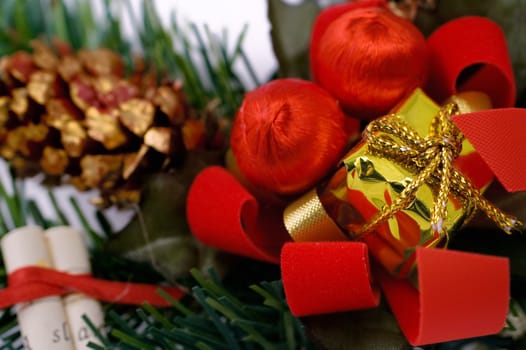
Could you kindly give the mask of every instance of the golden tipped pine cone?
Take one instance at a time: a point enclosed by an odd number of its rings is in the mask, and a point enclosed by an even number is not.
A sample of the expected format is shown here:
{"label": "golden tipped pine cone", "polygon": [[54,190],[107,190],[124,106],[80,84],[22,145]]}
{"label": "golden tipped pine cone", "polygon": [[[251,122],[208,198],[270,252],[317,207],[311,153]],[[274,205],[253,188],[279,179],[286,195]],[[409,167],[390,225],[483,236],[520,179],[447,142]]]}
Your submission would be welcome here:
{"label": "golden tipped pine cone", "polygon": [[39,171],[72,184],[80,190],[100,189],[101,200],[98,204],[105,205],[139,200],[138,178],[144,173],[158,171],[177,163],[186,151],[204,146],[206,130],[204,120],[193,117],[180,84],[172,83],[157,85],[152,75],[140,70],[126,78],[124,62],[119,55],[107,49],[81,50],[75,54],[61,47],[61,53],[40,42],[33,42],[33,53],[19,52],[0,60],[0,156],[11,162],[19,175],[31,175]]}

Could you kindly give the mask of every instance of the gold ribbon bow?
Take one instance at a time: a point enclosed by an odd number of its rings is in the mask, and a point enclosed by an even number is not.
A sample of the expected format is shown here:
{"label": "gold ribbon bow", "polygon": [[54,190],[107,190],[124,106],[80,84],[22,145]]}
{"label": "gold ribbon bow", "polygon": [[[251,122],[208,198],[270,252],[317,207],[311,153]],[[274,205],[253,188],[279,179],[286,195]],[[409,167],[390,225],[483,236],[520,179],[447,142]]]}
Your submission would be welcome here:
{"label": "gold ribbon bow", "polygon": [[459,113],[457,104],[451,103],[443,107],[433,119],[427,137],[421,137],[398,114],[392,114],[370,122],[364,132],[368,153],[394,161],[416,175],[408,184],[396,199],[389,205],[385,205],[379,213],[361,227],[353,236],[358,236],[373,231],[397,212],[410,206],[414,200],[417,190],[424,184],[429,185],[434,192],[434,202],[431,211],[431,226],[434,231],[447,237],[447,230],[445,226],[448,198],[452,194],[462,201],[468,212],[473,212],[477,209],[482,211],[503,230],[508,234],[520,228],[522,224],[517,218],[505,214],[484,198],[478,190],[453,166],[453,162],[461,152],[464,137],[460,131],[450,120],[451,116]]}

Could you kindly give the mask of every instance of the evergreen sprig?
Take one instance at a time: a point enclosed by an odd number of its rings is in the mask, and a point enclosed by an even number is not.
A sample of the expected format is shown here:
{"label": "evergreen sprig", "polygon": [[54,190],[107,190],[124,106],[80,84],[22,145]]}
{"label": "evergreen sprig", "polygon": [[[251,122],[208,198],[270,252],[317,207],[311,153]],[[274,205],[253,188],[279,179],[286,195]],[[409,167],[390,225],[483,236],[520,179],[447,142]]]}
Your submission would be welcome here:
{"label": "evergreen sprig", "polygon": [[183,303],[163,294],[172,304],[172,309],[164,312],[147,304],[136,311],[136,316],[142,321],[141,327],[137,327],[136,319],[125,322],[114,313],[109,313],[114,325],[108,337],[101,336],[100,342],[105,345],[90,344],[91,349],[100,350],[109,345],[112,349],[171,349],[179,346],[185,349],[234,349],[242,350],[249,349],[288,350],[313,348],[305,336],[301,323],[292,316],[285,301],[280,281],[264,282],[251,286],[252,293],[259,298],[261,302],[252,302],[241,299],[227,290],[212,271],[209,277],[205,277],[197,269],[191,272],[197,284],[191,290],[192,302],[187,300]]}
{"label": "evergreen sprig", "polygon": [[[241,101],[246,90],[245,84],[240,78],[234,66],[239,62],[242,68],[246,69],[253,84],[260,83],[242,47],[247,27],[238,35],[232,49],[226,34],[220,36],[212,33],[208,27],[199,28],[194,24],[180,24],[174,12],[170,18],[170,23],[163,24],[152,0],[142,0],[140,16],[135,13],[129,0],[102,0],[102,16],[97,16],[92,0],[79,0],[64,2],[64,0],[1,0],[0,5],[0,57],[21,50],[30,51],[30,41],[38,38],[50,43],[57,39],[68,44],[75,50],[84,48],[103,47],[113,49],[123,57],[131,73],[134,69],[135,59],[138,55],[142,57],[145,64],[156,72],[159,79],[181,80],[192,105],[198,109],[214,108],[220,115],[229,117],[233,116]],[[123,13],[127,14],[134,25],[134,32],[128,37],[123,31]]]}
{"label": "evergreen sprig", "polygon": [[[160,289],[159,293],[171,303],[172,307],[161,309],[155,308],[146,303],[141,307],[105,304],[108,332],[107,336],[94,328],[89,319],[85,320],[104,346],[91,343],[91,349],[172,349],[182,345],[185,349],[277,349],[290,350],[299,348],[306,349],[313,348],[306,337],[300,321],[291,315],[286,302],[280,281],[263,282],[250,286],[252,297],[247,297],[245,292],[241,297],[224,286],[213,270],[209,272],[209,276],[205,276],[194,268],[191,272],[194,281],[189,284],[190,294],[182,301],[175,300]],[[92,243],[91,256],[93,272],[96,277],[147,283],[162,283],[163,279],[151,266],[130,261],[120,257],[104,254],[97,243],[104,237],[92,227],[78,206],[75,211],[88,233]],[[64,223],[54,218],[45,217],[36,202],[26,198],[18,188],[21,180],[10,178],[11,184],[5,184],[0,180],[0,203],[3,208],[0,212],[0,221],[4,222],[0,237],[12,229],[35,222],[45,228]],[[15,349],[20,337],[14,312],[10,309],[0,312],[0,349]],[[7,283],[7,276],[2,262],[0,266],[0,286],[5,287]],[[64,217],[64,211],[54,200],[55,218]],[[106,219],[103,213],[99,213],[98,218],[102,220],[101,227]],[[10,221],[5,218],[18,215],[19,219]],[[76,206],[75,200],[71,199],[70,204]],[[51,191],[50,198],[55,198]]]}

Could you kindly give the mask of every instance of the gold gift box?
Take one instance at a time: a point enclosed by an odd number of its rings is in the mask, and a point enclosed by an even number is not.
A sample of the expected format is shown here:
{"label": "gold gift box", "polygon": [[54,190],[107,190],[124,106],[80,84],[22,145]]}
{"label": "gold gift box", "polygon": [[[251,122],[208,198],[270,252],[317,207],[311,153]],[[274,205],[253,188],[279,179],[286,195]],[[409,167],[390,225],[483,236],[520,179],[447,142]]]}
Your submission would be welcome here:
{"label": "gold gift box", "polygon": [[[367,142],[362,141],[346,154],[335,173],[324,183],[289,206],[284,213],[285,224],[294,241],[305,241],[360,240],[366,243],[372,256],[391,273],[405,278],[412,269],[414,261],[414,252],[417,247],[446,247],[449,237],[461,227],[473,214],[474,208],[468,202],[457,199],[450,193],[447,204],[447,215],[444,219],[445,232],[440,233],[433,229],[431,223],[431,208],[434,204],[436,189],[425,183],[417,189],[415,197],[407,208],[400,210],[370,233],[356,234],[365,223],[371,220],[395,200],[416,175],[397,162],[373,154],[369,151]],[[441,108],[421,91],[418,89],[394,110],[393,114],[403,119],[419,136],[424,137],[428,134],[433,119]],[[472,145],[464,138],[461,151],[453,165],[480,190],[486,189],[494,175],[476,153]],[[451,100],[457,104],[460,113],[466,113],[478,110],[491,108],[491,104],[486,94],[475,92],[466,92],[452,97]]]}

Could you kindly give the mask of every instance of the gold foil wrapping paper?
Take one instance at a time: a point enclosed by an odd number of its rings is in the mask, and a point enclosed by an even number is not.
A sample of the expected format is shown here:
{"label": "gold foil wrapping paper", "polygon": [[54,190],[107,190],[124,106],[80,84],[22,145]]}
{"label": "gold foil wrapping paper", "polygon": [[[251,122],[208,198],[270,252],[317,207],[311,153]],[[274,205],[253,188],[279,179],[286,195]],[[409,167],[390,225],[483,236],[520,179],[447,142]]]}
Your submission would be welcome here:
{"label": "gold foil wrapping paper", "polygon": [[[431,226],[431,215],[438,187],[425,183],[416,190],[415,196],[407,207],[398,211],[370,232],[359,234],[362,227],[395,201],[417,174],[411,172],[406,166],[371,152],[366,141],[362,141],[346,154],[335,172],[330,179],[287,208],[284,215],[286,226],[294,241],[332,241],[344,238],[364,241],[368,245],[371,255],[391,273],[401,276],[408,276],[413,264],[413,254],[416,247],[437,247],[446,246],[449,237],[462,226],[464,222],[472,216],[474,208],[470,203],[449,194],[446,206],[447,216],[439,223],[446,229],[440,232]],[[423,138],[428,135],[433,118],[439,113],[440,107],[430,99],[420,90],[416,90],[413,94],[393,111],[393,115],[400,118],[415,132]],[[492,180],[492,174],[475,152],[472,146],[467,140],[462,140],[462,148],[453,165],[480,190],[486,188]],[[473,92],[457,95],[452,98],[461,113],[491,108],[491,103],[485,94]],[[308,228],[295,222],[303,209],[313,202],[312,196],[317,197],[325,210],[313,211],[317,217],[304,221]],[[336,226],[341,230],[340,235],[336,234],[334,229],[325,229]],[[310,227],[308,222],[316,222],[317,228]]]}

